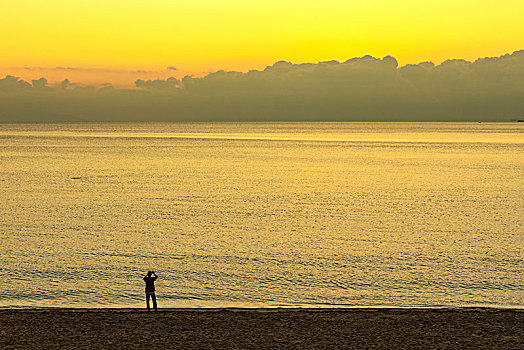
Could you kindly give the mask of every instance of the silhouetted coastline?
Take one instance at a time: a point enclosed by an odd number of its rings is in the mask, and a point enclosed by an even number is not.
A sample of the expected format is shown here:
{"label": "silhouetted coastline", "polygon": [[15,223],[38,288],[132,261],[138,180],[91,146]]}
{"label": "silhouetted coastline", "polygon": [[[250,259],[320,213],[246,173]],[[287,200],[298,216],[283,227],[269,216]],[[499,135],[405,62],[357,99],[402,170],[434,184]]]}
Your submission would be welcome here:
{"label": "silhouetted coastline", "polygon": [[162,309],[157,313],[149,313],[136,309],[74,309],[0,310],[0,348],[109,348],[139,348],[150,345],[156,348],[361,348],[386,349],[405,348],[517,349],[524,343],[524,309],[486,309],[480,308],[436,309],[369,309]]}

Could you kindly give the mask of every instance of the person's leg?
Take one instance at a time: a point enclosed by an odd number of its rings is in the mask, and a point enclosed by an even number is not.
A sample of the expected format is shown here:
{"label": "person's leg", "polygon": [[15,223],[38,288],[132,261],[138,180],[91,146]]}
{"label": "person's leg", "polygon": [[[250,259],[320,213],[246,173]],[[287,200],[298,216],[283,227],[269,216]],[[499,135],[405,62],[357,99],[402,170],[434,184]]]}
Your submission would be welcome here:
{"label": "person's leg", "polygon": [[153,307],[156,312],[157,310],[157,306],[156,297],[155,293],[151,293],[151,297],[153,302]]}
{"label": "person's leg", "polygon": [[147,309],[149,312],[150,308],[150,295],[147,291],[146,294],[146,303]]}

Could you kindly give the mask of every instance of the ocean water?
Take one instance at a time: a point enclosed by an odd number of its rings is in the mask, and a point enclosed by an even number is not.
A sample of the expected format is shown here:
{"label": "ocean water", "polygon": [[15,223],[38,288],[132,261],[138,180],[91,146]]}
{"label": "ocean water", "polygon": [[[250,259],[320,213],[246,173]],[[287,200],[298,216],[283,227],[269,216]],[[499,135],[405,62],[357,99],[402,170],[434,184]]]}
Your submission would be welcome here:
{"label": "ocean water", "polygon": [[480,306],[524,307],[524,123],[320,123],[186,124],[104,123],[100,124],[0,124],[0,307],[143,307],[144,301],[143,275],[152,268],[158,274],[157,295],[160,307],[383,306],[387,307]]}

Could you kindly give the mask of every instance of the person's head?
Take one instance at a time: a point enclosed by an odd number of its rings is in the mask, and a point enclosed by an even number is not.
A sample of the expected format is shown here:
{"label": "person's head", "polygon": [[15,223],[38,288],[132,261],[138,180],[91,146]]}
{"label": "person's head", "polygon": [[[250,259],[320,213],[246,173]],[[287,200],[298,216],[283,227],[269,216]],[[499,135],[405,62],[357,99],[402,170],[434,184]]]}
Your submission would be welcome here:
{"label": "person's head", "polygon": [[147,276],[151,276],[152,275],[152,271],[148,271],[147,274]]}

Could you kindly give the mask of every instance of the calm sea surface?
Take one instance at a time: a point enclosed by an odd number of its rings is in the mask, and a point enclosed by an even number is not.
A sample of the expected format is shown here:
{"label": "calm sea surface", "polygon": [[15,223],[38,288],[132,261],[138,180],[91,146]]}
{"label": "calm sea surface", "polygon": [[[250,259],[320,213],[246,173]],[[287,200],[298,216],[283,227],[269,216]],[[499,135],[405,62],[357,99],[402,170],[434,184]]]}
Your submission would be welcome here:
{"label": "calm sea surface", "polygon": [[524,306],[524,123],[491,124],[487,123],[341,123],[155,124],[124,123],[116,124],[0,124],[0,307],[98,307],[143,306],[143,275],[151,268],[158,274],[157,293],[160,307],[277,306]]}

